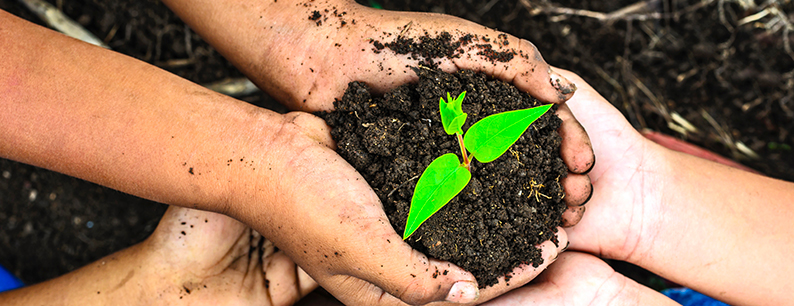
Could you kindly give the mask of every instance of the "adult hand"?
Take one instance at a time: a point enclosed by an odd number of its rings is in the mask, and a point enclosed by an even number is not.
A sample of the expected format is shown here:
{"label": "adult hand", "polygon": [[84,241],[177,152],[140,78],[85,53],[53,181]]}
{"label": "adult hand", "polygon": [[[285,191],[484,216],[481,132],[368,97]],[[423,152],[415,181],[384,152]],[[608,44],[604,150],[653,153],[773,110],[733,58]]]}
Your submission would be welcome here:
{"label": "adult hand", "polygon": [[[529,281],[551,263],[567,244],[565,232],[560,229],[558,234],[559,246],[549,242],[541,244],[545,264],[537,268],[523,266],[516,269],[509,285],[501,278],[499,284],[478,292],[476,281],[471,274],[449,263],[429,259],[406,244],[391,226],[376,195],[359,173],[327,146],[331,141],[323,121],[306,113],[297,112],[287,114],[282,125],[271,130],[279,131],[271,138],[262,140],[261,150],[248,150],[255,153],[257,181],[242,181],[232,182],[237,189],[230,192],[236,196],[229,202],[253,204],[239,206],[228,212],[244,223],[262,225],[262,234],[270,239],[310,274],[319,283],[344,303],[358,305],[388,305],[421,304],[443,301],[455,303],[468,303],[487,300]],[[256,203],[263,200],[277,204],[260,210]],[[441,275],[435,271],[449,271]]]}
{"label": "adult hand", "polygon": [[[395,12],[367,8],[350,1],[337,0],[318,2],[265,1],[261,2],[168,0],[164,1],[201,35],[267,92],[293,109],[308,111],[331,110],[335,98],[340,98],[350,81],[359,80],[380,92],[417,79],[411,68],[428,59],[445,71],[468,69],[481,71],[508,82],[546,102],[562,103],[574,93],[575,87],[548,66],[530,42],[458,18],[438,14]],[[301,230],[288,229],[285,233],[269,232],[285,238],[273,238],[277,245],[288,250],[298,250],[289,254],[326,288],[341,299],[362,304],[372,298],[352,300],[350,293],[364,288],[369,297],[380,297],[382,289],[409,304],[419,304],[435,301],[473,301],[473,278],[458,269],[445,277],[431,278],[434,265],[448,265],[427,259],[400,241],[382,214],[379,201],[360,176],[333,153],[308,144],[292,146],[280,156],[289,158],[288,167],[280,168],[283,185],[280,197],[295,199],[285,201],[293,212],[277,220],[259,220],[237,215],[250,224],[277,221],[286,226],[302,223],[313,211],[324,211],[323,215],[312,220],[314,228],[300,224]],[[563,105],[557,113],[564,121],[560,131],[564,139],[561,154],[572,173],[562,182],[567,194],[566,202],[571,208],[565,214],[566,226],[576,224],[583,212],[582,204],[591,196],[592,188],[585,173],[593,167],[594,159],[587,135]],[[453,44],[469,33],[473,41],[467,45],[451,47],[447,56],[425,58],[414,54],[398,54],[388,49],[379,50],[375,41],[386,44],[400,38],[418,40],[422,35],[438,36],[447,31]],[[493,56],[500,53],[513,57],[502,62]],[[310,240],[323,248],[298,244],[303,240]],[[323,127],[313,123],[305,131]],[[365,238],[355,234],[365,231],[369,234]],[[518,277],[515,282],[530,277]],[[371,251],[360,246],[371,246]]]}
{"label": "adult hand", "polygon": [[[411,68],[430,60],[444,71],[451,72],[463,69],[480,71],[507,82],[543,101],[550,103],[563,103],[575,94],[576,86],[549,66],[532,42],[455,17],[443,14],[387,11],[362,6],[351,0],[309,1],[296,3],[289,1],[250,1],[243,4],[233,0],[208,1],[165,0],[168,6],[258,85],[291,109],[311,112],[332,109],[334,100],[341,98],[350,81],[363,81],[379,93],[418,79]],[[563,182],[569,209],[566,213],[564,226],[576,225],[584,210],[582,206],[592,195],[592,187],[586,174],[596,162],[587,134],[564,104],[557,112],[564,122],[559,131],[563,139],[561,154],[569,169],[569,175]],[[449,45],[419,44],[404,48],[412,50],[410,54],[397,54],[389,48],[379,50],[374,41],[383,44],[400,40],[419,43],[422,36],[440,37],[443,33],[449,33]],[[415,54],[418,49],[430,50]]]}
{"label": "adult hand", "polygon": [[[213,92],[146,64],[104,49],[78,42],[0,11],[2,23],[0,55],[6,65],[0,65],[0,86],[6,90],[0,97],[0,134],[5,141],[0,142],[0,155],[84,179],[125,192],[164,203],[225,213],[251,226],[270,240],[318,281],[347,303],[370,304],[375,302],[421,304],[434,301],[469,302],[476,300],[478,292],[473,276],[449,264],[432,261],[410,248],[390,226],[375,194],[353,168],[333,152],[325,123],[306,112],[280,115]],[[507,289],[505,284],[482,291],[481,297],[485,299]],[[513,277],[512,286],[526,281],[538,272],[530,271]],[[548,263],[560,251],[546,242],[544,256]],[[449,273],[432,277],[436,267]],[[566,238],[560,235],[561,247],[567,244]]]}
{"label": "adult hand", "polygon": [[561,254],[557,261],[547,269],[529,285],[522,287],[483,305],[487,306],[550,305],[572,306],[583,305],[679,305],[660,293],[641,285],[630,279],[614,271],[608,264],[592,255],[573,251]]}

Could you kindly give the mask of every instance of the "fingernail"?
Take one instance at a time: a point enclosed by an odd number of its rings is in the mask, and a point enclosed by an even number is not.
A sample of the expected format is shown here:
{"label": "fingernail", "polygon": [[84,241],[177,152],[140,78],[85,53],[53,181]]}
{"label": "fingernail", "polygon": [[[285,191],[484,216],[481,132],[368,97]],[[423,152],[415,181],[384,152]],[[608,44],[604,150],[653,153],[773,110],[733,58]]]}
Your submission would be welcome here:
{"label": "fingernail", "polygon": [[593,161],[588,169],[581,173],[582,174],[588,174],[594,167],[596,162],[596,158],[597,157],[593,156]]}
{"label": "fingernail", "polygon": [[571,82],[566,78],[559,74],[555,71],[549,67],[550,80],[551,84],[561,95],[563,97],[567,98],[575,92],[577,88],[575,84]]}
{"label": "fingernail", "polygon": [[457,304],[471,303],[475,301],[479,298],[479,291],[476,284],[471,282],[465,281],[459,281],[454,284],[450,290],[446,298],[446,302],[459,303]]}
{"label": "fingernail", "polygon": [[590,193],[587,199],[582,203],[578,206],[582,206],[584,205],[590,201],[593,195],[594,191],[594,187],[593,187],[592,183],[590,183],[591,189]]}

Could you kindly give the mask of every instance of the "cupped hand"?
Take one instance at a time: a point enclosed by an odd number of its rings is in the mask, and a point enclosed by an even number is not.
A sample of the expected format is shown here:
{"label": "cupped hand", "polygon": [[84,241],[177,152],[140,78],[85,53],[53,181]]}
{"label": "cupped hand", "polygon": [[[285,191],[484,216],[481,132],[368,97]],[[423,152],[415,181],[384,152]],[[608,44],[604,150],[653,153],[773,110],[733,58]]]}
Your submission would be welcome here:
{"label": "cupped hand", "polygon": [[544,264],[538,268],[519,267],[508,284],[502,277],[499,284],[480,291],[474,277],[469,273],[449,263],[431,259],[410,247],[392,227],[375,193],[357,171],[333,151],[328,128],[322,120],[310,114],[295,112],[284,116],[282,124],[271,131],[261,144],[262,158],[251,158],[250,172],[260,174],[252,176],[253,180],[236,182],[230,202],[252,204],[238,205],[226,212],[247,224],[254,224],[256,228],[298,264],[321,285],[344,303],[354,305],[390,305],[423,304],[434,302],[468,303],[487,300],[529,281],[551,263],[567,244],[567,238],[563,229],[558,230],[559,246],[549,241],[541,245]]}
{"label": "cupped hand", "polygon": [[[592,195],[593,191],[587,172],[594,166],[595,159],[587,133],[563,103],[575,94],[576,86],[546,63],[536,47],[529,41],[452,16],[432,13],[400,12],[373,9],[356,4],[352,1],[329,1],[325,2],[311,2],[301,5],[274,3],[265,11],[265,21],[260,23],[266,30],[260,32],[265,51],[257,53],[259,65],[238,65],[256,83],[292,109],[308,111],[331,110],[335,99],[341,98],[350,81],[362,81],[379,93],[419,79],[411,68],[430,63],[447,72],[467,69],[482,72],[509,83],[545,102],[563,104],[556,112],[564,122],[558,131],[563,138],[561,153],[570,173],[562,182],[566,195],[565,202],[569,206],[564,219],[564,227],[576,224],[584,212],[584,205]],[[223,52],[235,62],[251,62],[242,51],[230,50]],[[447,45],[423,42],[424,37],[439,38],[448,34]],[[388,45],[399,41],[403,51]]]}
{"label": "cupped hand", "polygon": [[157,291],[151,293],[150,297],[155,297],[165,305],[286,305],[291,305],[316,288],[318,284],[282,252],[276,249],[272,243],[247,226],[229,217],[220,214],[173,206],[168,209],[154,233],[140,245],[140,251],[145,254],[147,269],[155,274],[149,285]]}
{"label": "cupped hand", "polygon": [[553,264],[529,285],[522,287],[483,305],[491,306],[546,305],[563,305],[567,306],[586,305],[679,305],[658,292],[643,286],[615,271],[605,262],[593,255],[577,252],[567,252],[560,255],[557,261]]}
{"label": "cupped hand", "polygon": [[600,255],[609,258],[628,261],[645,254],[647,244],[642,241],[652,241],[657,232],[659,207],[662,195],[659,191],[663,188],[666,165],[662,158],[662,148],[643,137],[637,130],[633,128],[620,112],[577,75],[561,69],[555,69],[576,84],[578,90],[576,95],[566,103],[589,134],[598,162],[589,174],[594,187],[593,197],[588,203],[587,213],[576,226],[567,229],[571,243],[571,249]]}
{"label": "cupped hand", "polygon": [[[431,13],[403,12],[373,9],[348,1],[309,2],[296,7],[293,3],[274,3],[267,8],[278,13],[265,15],[262,25],[267,27],[259,35],[277,40],[264,44],[263,50],[258,54],[261,65],[242,66],[243,71],[255,82],[291,109],[311,111],[332,109],[334,99],[341,97],[349,82],[360,81],[367,83],[375,91],[382,92],[419,79],[410,67],[434,65],[447,72],[465,69],[479,71],[515,85],[520,89],[548,103],[562,103],[573,95],[576,89],[574,85],[558,74],[546,63],[537,49],[531,42],[453,16]],[[279,28],[270,30],[269,25],[289,25],[290,31]],[[241,55],[231,49],[228,55],[233,61]]]}
{"label": "cupped hand", "polygon": [[[331,110],[335,98],[341,98],[350,81],[363,81],[379,93],[417,79],[411,68],[431,62],[447,72],[463,69],[481,71],[508,82],[546,102],[562,103],[574,94],[575,87],[548,66],[531,42],[447,15],[376,10],[343,0],[294,2],[288,1],[199,1],[167,0],[169,6],[258,85],[291,109],[307,111]],[[471,302],[477,297],[476,283],[471,275],[447,263],[434,261],[411,249],[390,226],[377,197],[360,175],[325,144],[331,144],[326,125],[309,114],[288,114],[281,126],[262,133],[263,151],[268,163],[255,166],[261,177],[276,177],[241,185],[234,193],[235,202],[255,203],[263,198],[278,204],[267,211],[259,211],[250,204],[248,210],[232,208],[227,212],[246,223],[253,225],[282,249],[322,285],[343,301],[354,304],[372,304],[376,302],[420,304],[436,301]],[[581,217],[582,207],[593,191],[585,173],[593,167],[594,159],[587,135],[566,106],[557,111],[564,121],[560,130],[563,140],[561,154],[571,173],[562,183],[570,209],[566,214],[566,226],[574,225]],[[413,54],[398,54],[389,48],[379,49],[379,45],[402,39],[418,42],[421,36],[437,37],[447,32],[453,44],[470,34],[471,43],[451,49],[453,56],[427,58]],[[537,272],[526,272],[510,281],[513,286],[529,280]],[[507,284],[479,293],[482,301],[493,294],[486,293],[507,290]],[[544,247],[544,258],[555,258],[557,251],[555,247]],[[433,277],[436,267],[451,273]]]}

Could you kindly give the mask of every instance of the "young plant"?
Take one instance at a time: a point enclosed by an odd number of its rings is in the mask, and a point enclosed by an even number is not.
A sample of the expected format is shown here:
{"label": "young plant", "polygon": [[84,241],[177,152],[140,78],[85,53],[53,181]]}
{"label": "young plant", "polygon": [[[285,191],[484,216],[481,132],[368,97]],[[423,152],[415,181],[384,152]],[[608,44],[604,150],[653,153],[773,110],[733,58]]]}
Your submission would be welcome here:
{"label": "young plant", "polygon": [[472,125],[464,135],[462,128],[468,115],[462,111],[461,105],[466,93],[464,90],[454,101],[447,92],[447,102],[440,98],[439,108],[443,126],[445,131],[449,135],[456,135],[460,146],[463,162],[453,153],[444,154],[430,163],[418,180],[412,198],[403,239],[409,238],[419,226],[461,192],[471,179],[470,164],[475,158],[482,163],[487,163],[496,159],[506,152],[520,137],[532,123],[544,114],[551,108],[551,104],[527,109],[504,112],[486,117]]}

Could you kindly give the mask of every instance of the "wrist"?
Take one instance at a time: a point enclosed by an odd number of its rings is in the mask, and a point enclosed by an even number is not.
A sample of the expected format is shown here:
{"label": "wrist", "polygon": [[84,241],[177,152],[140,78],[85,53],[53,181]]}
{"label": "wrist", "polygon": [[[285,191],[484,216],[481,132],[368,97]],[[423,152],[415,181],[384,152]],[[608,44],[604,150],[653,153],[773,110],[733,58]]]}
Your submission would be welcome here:
{"label": "wrist", "polygon": [[626,261],[640,266],[652,253],[652,249],[667,217],[666,204],[670,192],[675,192],[675,183],[671,178],[677,173],[675,169],[676,165],[671,158],[670,151],[642,137],[638,143],[640,147],[635,172],[631,174],[634,181],[628,186],[614,188],[624,188],[633,198],[626,207],[617,209],[624,209],[630,213],[621,217],[625,223],[624,232],[613,231],[620,236],[613,241],[621,241],[614,246],[611,258]]}
{"label": "wrist", "polygon": [[627,247],[622,249],[623,255],[626,261],[639,266],[647,267],[648,262],[654,260],[658,245],[667,243],[665,232],[669,232],[670,224],[676,222],[675,212],[671,209],[671,205],[675,205],[675,197],[681,190],[678,175],[682,173],[681,165],[676,158],[677,153],[647,140],[648,148],[641,169],[643,176],[643,184],[641,197],[633,211],[632,220],[633,226],[631,230],[632,234],[627,237],[628,241],[636,241],[632,243],[626,243]]}

